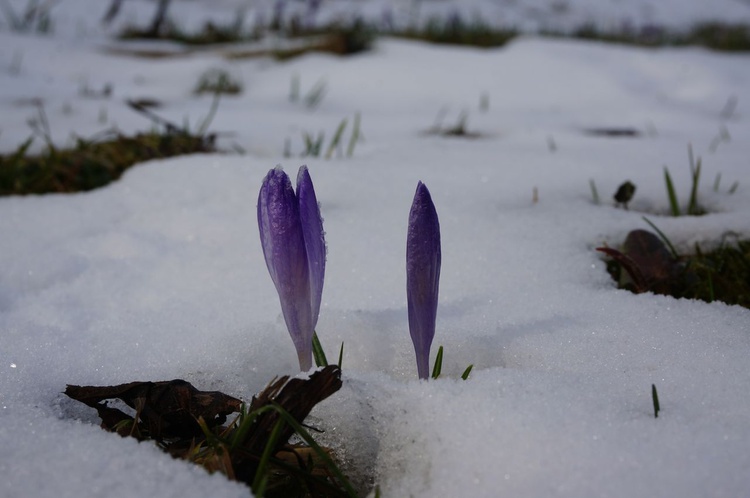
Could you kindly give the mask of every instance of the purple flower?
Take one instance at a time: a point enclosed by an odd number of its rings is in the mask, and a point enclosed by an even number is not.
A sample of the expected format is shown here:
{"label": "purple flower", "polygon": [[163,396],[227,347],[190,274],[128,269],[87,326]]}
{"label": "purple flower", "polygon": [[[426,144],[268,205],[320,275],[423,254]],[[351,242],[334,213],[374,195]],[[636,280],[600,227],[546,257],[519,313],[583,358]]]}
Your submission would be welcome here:
{"label": "purple flower", "polygon": [[325,270],[326,251],[322,221],[313,185],[306,166],[301,166],[298,173],[296,195],[286,173],[279,167],[269,171],[261,186],[258,202],[257,213],[261,244],[268,269],[278,293],[285,322],[298,354],[300,369],[307,372],[312,366],[312,338],[319,314]]}
{"label": "purple flower", "polygon": [[440,230],[438,217],[428,189],[423,183],[419,181],[409,215],[407,239],[406,261],[408,317],[410,332],[416,355],[419,379],[427,379],[429,375],[429,353],[435,330],[441,260]]}
{"label": "purple flower", "polygon": [[313,321],[313,330],[316,326],[320,309],[326,262],[326,247],[323,226],[323,221],[320,213],[319,206],[312,181],[306,166],[301,166],[298,171],[297,182],[297,195],[300,212],[300,217],[307,256],[308,266],[310,274],[311,306]]}

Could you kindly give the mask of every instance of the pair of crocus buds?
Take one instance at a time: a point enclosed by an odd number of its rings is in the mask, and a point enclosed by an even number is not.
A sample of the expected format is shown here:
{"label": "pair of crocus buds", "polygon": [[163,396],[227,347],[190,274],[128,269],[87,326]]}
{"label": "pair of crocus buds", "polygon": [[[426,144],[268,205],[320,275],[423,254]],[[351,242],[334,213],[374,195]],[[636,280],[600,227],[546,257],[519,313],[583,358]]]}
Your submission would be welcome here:
{"label": "pair of crocus buds", "polygon": [[409,215],[406,256],[407,290],[407,301],[409,328],[416,355],[418,373],[419,379],[427,379],[429,375],[429,354],[435,331],[441,263],[441,248],[439,219],[429,191],[425,185],[419,181]]}
{"label": "pair of crocus buds", "polygon": [[[283,315],[290,335],[297,351],[300,369],[307,372],[312,366],[312,338],[319,314],[325,270],[326,250],[322,220],[312,181],[306,166],[301,166],[298,173],[296,194],[287,175],[279,166],[269,171],[262,184],[258,201],[257,213],[261,244],[267,267],[279,295]],[[406,258],[408,319],[410,332],[416,355],[419,379],[429,378],[429,354],[435,330],[441,260],[440,228],[437,214],[429,190],[419,181],[409,215]]]}
{"label": "pair of crocus buds", "polygon": [[322,220],[312,181],[305,165],[298,170],[296,194],[288,176],[280,167],[270,170],[262,183],[258,201],[257,212],[261,244],[267,267],[278,293],[283,314],[288,330],[296,349],[301,371],[309,371],[312,366],[312,341],[319,314],[325,273],[326,251]]}

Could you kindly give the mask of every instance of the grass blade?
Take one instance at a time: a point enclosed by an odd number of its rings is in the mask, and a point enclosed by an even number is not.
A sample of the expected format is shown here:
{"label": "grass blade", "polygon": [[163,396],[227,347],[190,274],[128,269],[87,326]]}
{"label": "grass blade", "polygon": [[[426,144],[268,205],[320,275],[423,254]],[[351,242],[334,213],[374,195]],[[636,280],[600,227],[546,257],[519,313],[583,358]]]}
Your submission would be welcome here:
{"label": "grass blade", "polygon": [[332,157],[333,153],[337,148],[347,124],[348,120],[344,118],[339,125],[336,130],[329,146],[325,155],[326,160]]}
{"label": "grass blade", "polygon": [[655,418],[658,418],[658,412],[660,411],[660,407],[657,390],[655,384],[652,384],[652,399],[654,410],[654,414]]}
{"label": "grass blade", "polygon": [[305,150],[302,157],[318,157],[324,140],[324,133],[322,130],[315,139],[311,134],[305,131],[303,133],[303,138],[305,145]]}
{"label": "grass blade", "polygon": [[313,157],[319,157],[321,152],[321,149],[323,145],[325,135],[324,131],[320,131],[315,143],[314,146],[312,153]]}
{"label": "grass blade", "polygon": [[691,168],[692,178],[692,184],[690,197],[687,212],[688,215],[699,215],[699,209],[697,200],[698,188],[700,178],[701,166],[701,158],[698,158],[697,162],[694,168]]}
{"label": "grass blade", "polygon": [[309,133],[305,132],[303,132],[303,139],[305,146],[305,151],[303,155],[304,156],[310,156],[313,149],[313,141],[312,137]]}
{"label": "grass blade", "polygon": [[198,126],[197,135],[200,136],[205,136],[208,129],[216,114],[221,96],[221,93],[218,89],[214,94],[209,111],[205,118],[202,120]]}
{"label": "grass blade", "polygon": [[339,369],[341,369],[342,365],[343,356],[344,348],[344,343],[342,342],[340,349],[337,366],[338,364]]}
{"label": "grass blade", "polygon": [[470,364],[461,375],[462,380],[467,380],[472,370],[474,365],[472,364]]}
{"label": "grass blade", "polygon": [[284,421],[279,419],[272,430],[267,443],[261,456],[253,482],[251,487],[255,496],[260,497],[264,495],[266,484],[267,486],[268,477],[266,469],[270,460],[272,452],[276,446],[277,441],[281,435],[282,429],[284,425]]}
{"label": "grass blade", "polygon": [[267,406],[276,410],[284,420],[299,436],[303,440],[307,443],[336,478],[351,498],[357,498],[357,494],[353,487],[348,480],[336,465],[331,458],[315,441],[307,430],[300,424],[280,405],[275,403]]}
{"label": "grass blade", "polygon": [[671,242],[661,230],[652,222],[645,216],[641,218],[647,223],[654,229],[665,244],[669,248],[670,252],[675,259],[679,259],[679,256]]}
{"label": "grass blade", "polygon": [[443,357],[443,346],[440,346],[436,357],[431,377],[434,379],[437,379],[441,373]]}
{"label": "grass blade", "polygon": [[678,202],[677,197],[671,177],[667,167],[665,165],[664,172],[665,180],[671,214],[676,217],[680,215],[679,203]]}
{"label": "grass blade", "polygon": [[248,414],[246,405],[243,405],[241,410],[239,419],[237,425],[237,429],[232,434],[229,443],[229,451],[231,452],[235,451],[242,442],[244,442],[251,427],[258,415],[256,412]]}
{"label": "grass blade", "polygon": [[361,116],[359,112],[355,113],[353,126],[352,133],[347,149],[346,157],[350,157],[353,155],[354,149],[356,145],[360,138],[360,126]]}
{"label": "grass blade", "polygon": [[326,93],[326,84],[325,80],[319,80],[310,90],[307,94],[304,99],[304,103],[308,108],[313,109],[319,105],[323,99]]}
{"label": "grass blade", "polygon": [[317,367],[328,366],[328,362],[323,349],[316,332],[313,333],[312,344],[313,356]]}

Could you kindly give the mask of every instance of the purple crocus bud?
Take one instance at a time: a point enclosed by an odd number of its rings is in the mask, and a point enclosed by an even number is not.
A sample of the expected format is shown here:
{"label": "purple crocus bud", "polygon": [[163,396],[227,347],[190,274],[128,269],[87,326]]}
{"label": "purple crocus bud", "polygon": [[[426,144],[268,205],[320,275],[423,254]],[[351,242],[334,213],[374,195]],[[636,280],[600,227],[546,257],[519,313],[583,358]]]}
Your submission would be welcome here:
{"label": "purple crocus bud", "polygon": [[440,230],[438,217],[429,190],[420,180],[418,184],[409,216],[407,239],[406,261],[408,318],[410,332],[416,355],[419,379],[427,379],[429,375],[429,353],[435,330],[441,262]]}
{"label": "purple crocus bud", "polygon": [[298,172],[297,181],[297,196],[299,204],[300,217],[307,257],[310,279],[312,320],[313,330],[317,324],[320,309],[326,262],[326,248],[324,236],[323,223],[313,184],[306,166],[301,166]]}
{"label": "purple crocus bud", "polygon": [[[259,196],[257,212],[261,243],[267,267],[278,293],[285,322],[298,354],[300,369],[307,372],[312,366],[312,337],[320,305],[325,263],[325,244],[323,239],[322,224],[312,184],[306,169],[301,169],[298,190],[304,192],[302,203],[294,192],[289,177],[278,167],[269,171],[262,184]],[[310,272],[311,264],[316,268]]]}

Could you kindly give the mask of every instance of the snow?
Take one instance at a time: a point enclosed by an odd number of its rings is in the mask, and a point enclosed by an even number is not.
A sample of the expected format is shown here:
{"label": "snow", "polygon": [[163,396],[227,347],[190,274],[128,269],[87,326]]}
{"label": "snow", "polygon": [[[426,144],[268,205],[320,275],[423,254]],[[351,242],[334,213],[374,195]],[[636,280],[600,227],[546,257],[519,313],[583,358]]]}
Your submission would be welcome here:
{"label": "snow", "polygon": [[[0,70],[0,150],[11,151],[31,133],[25,122],[37,114],[27,99],[42,98],[57,144],[116,125],[127,133],[152,126],[125,106],[125,98],[154,97],[164,104],[157,112],[177,122],[198,122],[208,111],[210,98],[191,95],[205,69],[224,67],[244,83],[242,95],[224,100],[210,129],[222,132],[220,145],[240,144],[248,154],[197,155],[141,164],[112,185],[90,193],[0,198],[0,492],[0,496],[250,496],[247,488],[168,457],[155,448],[103,432],[94,411],[61,395],[66,384],[97,385],[184,378],[203,390],[218,390],[248,400],[276,375],[295,374],[297,361],[260,248],[255,210],[259,185],[269,169],[281,163],[290,174],[308,164],[325,222],[329,258],[317,333],[330,357],[344,341],[343,389],[317,407],[308,421],[326,431],[319,440],[334,449],[355,481],[378,483],[384,497],[514,496],[521,497],[742,496],[750,489],[750,370],[750,312],[745,308],[616,290],[595,247],[605,243],[615,246],[649,217],[682,249],[713,244],[729,231],[750,238],[747,104],[750,100],[749,55],[716,53],[697,48],[651,50],[522,36],[504,48],[483,51],[380,38],[371,52],[349,58],[313,54],[281,63],[262,58],[228,62],[212,51],[159,60],[107,55],[102,48],[114,46],[84,13],[84,3],[60,4],[59,33],[46,37],[0,32],[0,67],[9,68],[17,53],[23,54],[19,72]],[[418,382],[407,324],[404,258],[408,210],[419,180],[429,187],[441,221],[443,266],[435,343],[445,347],[443,379]],[[713,3],[711,14],[701,2],[620,2],[609,7],[581,0],[570,7],[604,22],[650,6],[652,14],[675,13],[678,25],[737,11],[736,20],[747,19],[750,8],[738,2]],[[295,156],[302,151],[301,131],[333,133],[339,122],[361,112],[364,137],[351,158],[284,158],[284,141],[289,138]],[[683,203],[689,189],[688,143],[705,164],[700,198],[712,213],[702,217],[668,218],[662,166],[668,165]],[[452,126],[464,110],[476,140],[425,135],[443,108],[443,126]],[[288,100],[290,81],[299,76],[303,95],[318,81],[326,81],[326,96],[316,110]],[[628,179],[638,186],[630,211],[614,208],[609,200],[619,184]],[[637,138],[604,138],[582,133],[595,127],[627,127],[643,133]],[[113,97],[96,100],[80,95],[82,81],[95,89],[112,82]],[[709,146],[724,125],[732,136],[712,153]],[[720,111],[731,97],[738,98],[738,110],[727,119]],[[653,418],[651,384],[658,388],[662,411]],[[595,179],[603,203],[592,204],[589,179]],[[191,1],[183,11],[199,17],[203,4]],[[133,1],[132,6],[147,19],[152,5]],[[471,362],[476,366],[467,382],[458,377]],[[723,176],[719,193],[710,188],[717,172]],[[361,9],[383,8],[388,3],[361,2]],[[489,95],[489,111],[479,111],[481,95]],[[737,193],[725,193],[738,180]]]}

